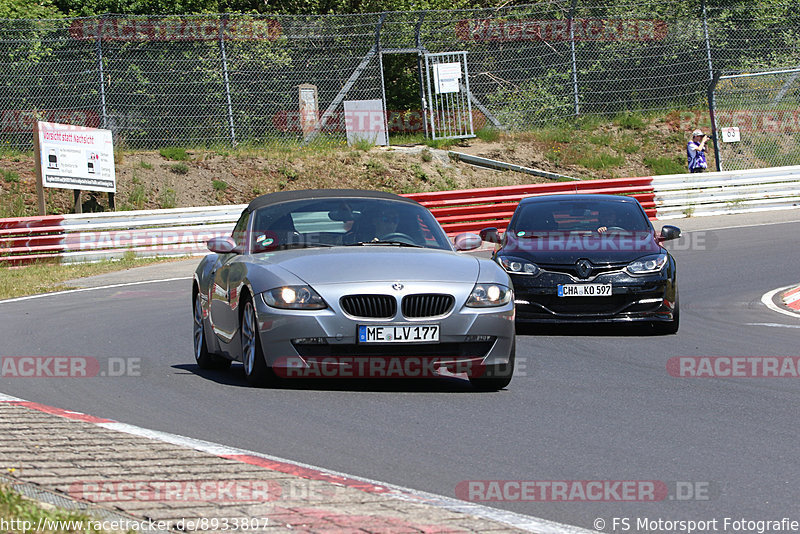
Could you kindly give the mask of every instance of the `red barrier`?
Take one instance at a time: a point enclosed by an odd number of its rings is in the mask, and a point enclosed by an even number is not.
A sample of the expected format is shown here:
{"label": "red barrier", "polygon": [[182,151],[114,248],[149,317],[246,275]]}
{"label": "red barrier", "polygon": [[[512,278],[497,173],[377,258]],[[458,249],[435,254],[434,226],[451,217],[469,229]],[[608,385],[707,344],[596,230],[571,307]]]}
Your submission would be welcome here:
{"label": "red barrier", "polygon": [[655,200],[651,177],[563,182],[489,188],[409,194],[403,195],[419,202],[430,209],[447,233],[476,232],[485,227],[496,227],[501,230],[505,229],[519,201],[525,197],[549,194],[606,194],[631,196],[640,202],[651,219],[656,217]]}

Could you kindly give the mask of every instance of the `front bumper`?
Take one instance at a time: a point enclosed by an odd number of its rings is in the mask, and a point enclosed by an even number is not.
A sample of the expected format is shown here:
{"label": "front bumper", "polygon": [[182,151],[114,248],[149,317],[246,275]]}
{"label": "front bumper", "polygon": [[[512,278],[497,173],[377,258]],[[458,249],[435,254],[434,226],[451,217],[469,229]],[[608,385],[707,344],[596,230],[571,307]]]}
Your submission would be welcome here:
{"label": "front bumper", "polygon": [[[319,361],[352,363],[352,358],[403,359],[414,358],[418,360],[434,358],[443,365],[470,362],[485,365],[508,364],[514,341],[514,303],[495,308],[469,308],[464,305],[473,285],[449,283],[409,283],[400,291],[387,290],[387,283],[335,284],[314,287],[326,301],[328,308],[314,311],[285,310],[273,308],[264,303],[259,294],[255,299],[261,341],[266,364],[275,368],[293,368],[300,364],[310,366]],[[378,325],[407,326],[422,324],[439,324],[439,343],[359,343],[357,333],[359,325]],[[397,313],[390,319],[357,318],[347,315],[339,305],[340,297],[351,294],[389,294],[398,299]],[[455,296],[455,306],[444,316],[408,319],[402,316],[400,300],[404,295],[417,293],[447,293]]]}
{"label": "front bumper", "polygon": [[[577,281],[567,274],[547,272],[535,277],[520,275],[511,275],[515,291],[516,317],[517,322],[563,323],[588,323],[651,321],[672,321],[676,303],[677,293],[674,278],[662,275],[642,276],[633,277],[623,270],[600,275],[590,281]],[[558,297],[558,284],[583,284],[612,284],[611,296],[593,297]]]}

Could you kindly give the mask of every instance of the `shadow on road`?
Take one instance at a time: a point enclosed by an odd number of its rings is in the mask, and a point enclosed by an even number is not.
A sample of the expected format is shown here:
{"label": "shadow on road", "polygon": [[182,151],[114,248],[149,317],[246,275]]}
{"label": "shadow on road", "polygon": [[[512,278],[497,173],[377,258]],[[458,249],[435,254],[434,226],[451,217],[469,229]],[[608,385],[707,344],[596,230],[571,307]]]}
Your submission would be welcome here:
{"label": "shadow on road", "polygon": [[516,326],[516,334],[528,336],[569,336],[592,337],[658,337],[660,336],[649,323],[614,323],[598,324],[594,323],[558,324],[517,324]]}
{"label": "shadow on road", "polygon": [[[362,392],[463,393],[494,393],[476,390],[465,377],[453,376],[444,376],[436,378],[410,379],[393,378],[379,379],[366,378],[356,379],[328,378],[283,378],[275,382],[269,389],[290,390],[308,390]],[[241,364],[234,363],[229,370],[202,370],[195,364],[188,364],[172,365],[173,369],[186,372],[181,374],[193,374],[222,385],[251,388],[246,381]]]}

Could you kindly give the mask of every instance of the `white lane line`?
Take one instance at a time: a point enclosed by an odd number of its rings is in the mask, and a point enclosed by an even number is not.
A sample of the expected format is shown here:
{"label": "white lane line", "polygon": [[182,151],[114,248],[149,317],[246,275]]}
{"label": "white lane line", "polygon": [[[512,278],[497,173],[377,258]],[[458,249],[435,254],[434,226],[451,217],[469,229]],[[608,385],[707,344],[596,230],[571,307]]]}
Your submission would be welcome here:
{"label": "white lane line", "polygon": [[1,393],[0,394],[0,402],[24,402],[23,399],[22,399]]}
{"label": "white lane line", "polygon": [[766,305],[771,310],[782,314],[796,318],[800,318],[800,313],[791,312],[780,307],[773,302],[774,295],[780,292],[796,286],[798,284],[794,284],[775,289],[764,294],[761,298],[762,303]]}
{"label": "white lane line", "polygon": [[167,282],[181,280],[189,280],[193,278],[191,277],[178,277],[163,279],[142,281],[114,284],[102,286],[83,288],[79,288],[54,292],[32,295],[8,299],[4,300],[0,300],[0,304],[24,301],[66,294],[114,288],[152,283]]}
{"label": "white lane line", "polygon": [[746,325],[751,326],[757,326],[776,327],[787,328],[800,329],[800,325],[792,325],[777,323],[746,323]]}

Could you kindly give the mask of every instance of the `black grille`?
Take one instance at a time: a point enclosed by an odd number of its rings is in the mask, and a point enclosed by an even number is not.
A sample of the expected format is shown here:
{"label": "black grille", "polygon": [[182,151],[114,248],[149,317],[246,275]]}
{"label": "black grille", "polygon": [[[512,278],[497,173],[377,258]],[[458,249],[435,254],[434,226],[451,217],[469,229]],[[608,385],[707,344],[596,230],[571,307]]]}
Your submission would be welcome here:
{"label": "black grille", "polygon": [[642,305],[634,304],[642,299],[657,298],[664,294],[655,292],[651,293],[619,294],[605,297],[559,297],[551,295],[518,295],[521,299],[529,301],[531,305],[517,305],[518,314],[524,315],[528,313],[538,313],[545,312],[535,304],[537,304],[556,314],[577,316],[586,315],[610,315],[627,312],[651,311],[659,308],[660,302]]}
{"label": "black grille", "polygon": [[454,304],[454,297],[450,295],[440,294],[417,294],[405,296],[402,301],[402,312],[405,317],[412,318],[434,317],[443,315],[450,311]]}
{"label": "black grille", "polygon": [[343,310],[351,316],[369,318],[392,318],[396,313],[396,299],[388,295],[349,295],[341,298],[340,303]]}

